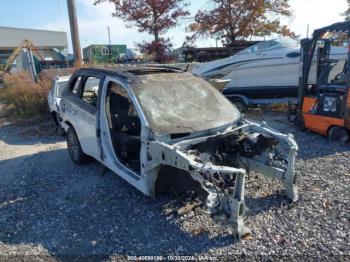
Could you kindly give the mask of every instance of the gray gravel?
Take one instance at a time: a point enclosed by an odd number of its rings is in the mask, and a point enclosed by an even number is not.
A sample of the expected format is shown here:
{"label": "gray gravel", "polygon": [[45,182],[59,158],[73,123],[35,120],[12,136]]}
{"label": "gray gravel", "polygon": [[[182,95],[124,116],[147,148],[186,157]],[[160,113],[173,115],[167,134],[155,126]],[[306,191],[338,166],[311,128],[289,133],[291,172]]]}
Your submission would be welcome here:
{"label": "gray gravel", "polygon": [[219,259],[276,260],[282,257],[286,260],[350,260],[350,145],[337,145],[318,135],[308,132],[300,132],[289,125],[279,116],[270,115],[266,120],[281,131],[294,133],[300,147],[296,169],[300,179],[300,189],[301,199],[296,203],[290,203],[284,195],[283,189],[277,182],[255,174],[249,176],[247,180],[246,202],[249,209],[246,215],[246,224],[253,230],[252,235],[239,242],[235,242],[223,227],[215,222],[199,209],[180,217],[174,212],[180,206],[177,201],[168,208],[163,207],[175,199],[172,195],[162,197],[155,200],[146,197],[98,163],[94,163],[81,167],[74,166],[69,158],[64,139],[57,136],[22,134],[29,129],[3,125],[0,129],[0,258],[12,258],[17,255],[27,258],[40,255],[47,260],[62,260],[85,256],[93,260],[119,260],[118,255],[193,255],[201,255]]}

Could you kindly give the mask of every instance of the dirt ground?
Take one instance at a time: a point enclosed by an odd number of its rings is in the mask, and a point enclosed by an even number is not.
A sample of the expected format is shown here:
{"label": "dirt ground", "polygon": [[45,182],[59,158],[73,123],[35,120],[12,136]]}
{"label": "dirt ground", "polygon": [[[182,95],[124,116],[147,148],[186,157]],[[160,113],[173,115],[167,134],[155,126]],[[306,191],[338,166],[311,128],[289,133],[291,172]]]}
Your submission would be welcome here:
{"label": "dirt ground", "polygon": [[155,199],[148,198],[97,162],[84,166],[75,166],[71,161],[67,152],[65,138],[55,135],[51,122],[43,123],[39,126],[19,127],[3,123],[0,127],[0,259],[10,259],[20,256],[25,260],[40,257],[51,261],[77,258],[84,260],[117,260],[138,255],[160,255],[164,258],[169,255],[185,255],[198,259],[200,255],[214,260],[229,259],[264,260],[269,261],[281,258],[285,260],[350,260],[350,146],[335,144],[316,134],[296,130],[286,119],[284,115],[256,113],[247,116],[266,122],[280,131],[294,134],[300,147],[296,167],[296,171],[300,178],[299,183],[301,198],[297,203],[290,203],[284,195],[282,187],[274,181],[256,175],[248,177],[246,184],[246,201],[248,209],[245,222],[253,231],[251,236],[239,242],[234,241],[221,226],[212,221],[210,217],[199,210],[180,217],[175,213],[180,203],[175,203],[170,210],[165,210],[164,206],[177,200],[171,195]]}

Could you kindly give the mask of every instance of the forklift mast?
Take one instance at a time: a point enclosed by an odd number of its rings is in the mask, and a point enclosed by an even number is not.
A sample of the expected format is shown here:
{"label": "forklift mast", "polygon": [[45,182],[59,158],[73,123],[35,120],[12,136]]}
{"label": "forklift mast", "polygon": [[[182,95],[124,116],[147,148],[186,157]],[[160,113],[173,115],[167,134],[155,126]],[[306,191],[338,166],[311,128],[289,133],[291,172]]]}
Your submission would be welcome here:
{"label": "forklift mast", "polygon": [[[312,39],[308,38],[301,40],[301,46],[300,69],[299,81],[298,98],[298,104],[297,111],[302,112],[303,101],[306,94],[311,92],[312,87],[308,83],[312,64],[315,62],[317,63],[317,81],[316,85],[320,84],[319,83],[319,77],[321,72],[321,68],[320,63],[323,59],[328,59],[330,54],[331,42],[327,39],[323,39],[323,36],[328,32],[346,32],[349,39],[350,33],[350,21],[345,22],[337,23],[314,31]],[[350,79],[349,72],[347,72],[346,79],[347,87],[350,87]],[[318,43],[321,39],[324,43],[324,47],[317,49]],[[346,68],[350,68],[350,61],[349,57],[350,45],[348,51],[348,56]],[[317,61],[312,61],[314,60],[316,49],[318,53],[316,57]],[[313,92],[317,92],[317,90],[313,90]]]}
{"label": "forklift mast", "polygon": [[300,72],[299,77],[298,101],[298,111],[301,112],[302,110],[303,99],[305,95],[307,88],[308,80],[312,62],[313,56],[316,46],[315,44],[314,46],[314,39],[312,39],[307,38],[301,40]]}

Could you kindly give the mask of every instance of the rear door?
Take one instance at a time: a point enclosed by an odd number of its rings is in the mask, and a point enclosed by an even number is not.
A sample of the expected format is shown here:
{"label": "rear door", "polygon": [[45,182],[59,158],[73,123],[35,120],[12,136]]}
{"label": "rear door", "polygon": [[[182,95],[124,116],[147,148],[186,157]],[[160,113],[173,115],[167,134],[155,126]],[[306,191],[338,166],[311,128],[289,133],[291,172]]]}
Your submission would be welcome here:
{"label": "rear door", "polygon": [[49,90],[48,98],[48,102],[50,110],[50,112],[54,112],[57,111],[57,106],[55,102],[56,98],[56,91],[57,79],[54,79],[52,82],[50,92]]}
{"label": "rear door", "polygon": [[65,114],[73,126],[77,134],[83,150],[85,153],[99,160],[101,159],[101,152],[98,141],[99,131],[99,127],[98,123],[99,117],[99,100],[100,86],[102,86],[103,79],[100,75],[89,73],[78,74],[73,81],[75,85],[71,85],[70,95],[68,95],[64,105]]}

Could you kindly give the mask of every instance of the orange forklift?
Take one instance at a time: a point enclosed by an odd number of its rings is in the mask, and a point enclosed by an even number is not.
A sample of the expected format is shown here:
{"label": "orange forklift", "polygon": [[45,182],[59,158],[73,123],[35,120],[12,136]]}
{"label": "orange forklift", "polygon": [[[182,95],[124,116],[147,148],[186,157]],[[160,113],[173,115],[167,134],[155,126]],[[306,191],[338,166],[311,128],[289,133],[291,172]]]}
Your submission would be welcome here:
{"label": "orange forklift", "polygon": [[329,137],[329,139],[344,143],[349,140],[350,120],[350,96],[349,92],[350,86],[349,54],[350,32],[350,22],[344,22],[335,24],[314,31],[312,39],[303,39],[301,42],[301,58],[297,113],[295,122],[304,126],[305,128]]}

